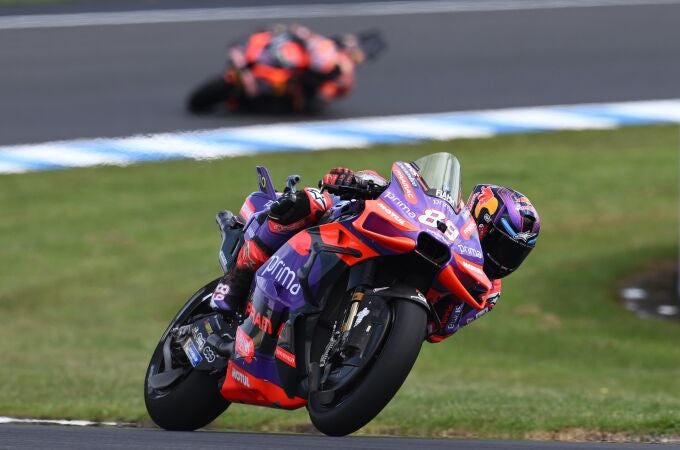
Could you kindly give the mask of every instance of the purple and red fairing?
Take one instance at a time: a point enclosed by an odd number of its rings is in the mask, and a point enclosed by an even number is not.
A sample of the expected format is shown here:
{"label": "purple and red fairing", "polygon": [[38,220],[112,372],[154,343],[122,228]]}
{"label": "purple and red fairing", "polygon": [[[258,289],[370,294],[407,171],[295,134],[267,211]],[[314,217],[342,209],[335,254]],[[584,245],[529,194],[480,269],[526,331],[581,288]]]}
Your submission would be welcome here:
{"label": "purple and red fairing", "polygon": [[[451,154],[439,153],[422,158],[414,163],[398,162],[393,164],[390,184],[378,198],[370,200],[337,200],[317,226],[299,232],[280,247],[256,273],[247,318],[240,326],[236,337],[235,348],[221,392],[227,400],[290,409],[305,406],[307,397],[297,387],[304,376],[305,354],[295,336],[296,320],[308,313],[318,312],[319,300],[328,294],[343,272],[361,262],[371,258],[386,258],[415,253],[432,262],[437,268],[427,295],[427,302],[432,304],[445,297],[459,303],[463,301],[478,311],[486,307],[485,293],[491,288],[491,282],[482,270],[483,260],[476,224],[460,198],[459,162]],[[247,220],[246,233],[258,225],[253,219],[258,211],[266,209],[269,197],[262,192],[249,195],[240,214]]]}

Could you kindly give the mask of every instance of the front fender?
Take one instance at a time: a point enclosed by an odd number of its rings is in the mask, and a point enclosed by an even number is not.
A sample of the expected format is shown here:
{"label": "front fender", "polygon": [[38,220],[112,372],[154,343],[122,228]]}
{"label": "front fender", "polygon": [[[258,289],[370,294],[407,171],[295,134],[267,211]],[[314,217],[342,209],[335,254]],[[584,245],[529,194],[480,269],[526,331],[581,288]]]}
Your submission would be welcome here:
{"label": "front fender", "polygon": [[430,306],[425,296],[417,289],[411,286],[404,284],[397,284],[390,287],[381,287],[375,288],[366,292],[366,295],[374,295],[386,298],[397,298],[409,300],[419,305],[425,309],[428,314],[430,313]]}

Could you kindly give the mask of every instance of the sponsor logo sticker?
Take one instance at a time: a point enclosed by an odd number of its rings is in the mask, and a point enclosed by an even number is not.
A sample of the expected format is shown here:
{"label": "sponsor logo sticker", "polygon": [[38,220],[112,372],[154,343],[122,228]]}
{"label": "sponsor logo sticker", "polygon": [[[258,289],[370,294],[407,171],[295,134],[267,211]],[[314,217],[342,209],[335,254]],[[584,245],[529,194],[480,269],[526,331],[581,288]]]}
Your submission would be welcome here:
{"label": "sponsor logo sticker", "polygon": [[214,362],[216,358],[216,357],[213,351],[210,347],[207,346],[203,348],[202,353],[206,360],[210,363]]}
{"label": "sponsor logo sticker", "polygon": [[390,191],[386,191],[385,194],[386,198],[393,204],[395,209],[399,209],[403,214],[411,218],[415,218],[416,214],[407,204],[403,202],[400,198]]}
{"label": "sponsor logo sticker", "polygon": [[417,198],[413,187],[406,176],[403,171],[396,167],[393,168],[393,173],[397,180],[404,194],[405,199],[412,204],[417,204]]}
{"label": "sponsor logo sticker", "polygon": [[246,387],[250,388],[249,376],[244,373],[232,367],[231,374],[233,379],[235,380]]}
{"label": "sponsor logo sticker", "polygon": [[261,330],[270,335],[274,334],[273,333],[272,328],[272,324],[270,318],[265,314],[256,311],[251,302],[247,304],[246,312],[254,325],[255,325]]}
{"label": "sponsor logo sticker", "polygon": [[188,339],[183,346],[184,351],[193,367],[196,367],[202,360],[202,358],[192,339]]}
{"label": "sponsor logo sticker", "polygon": [[214,334],[214,332],[210,323],[209,319],[205,319],[203,322],[204,327],[208,334]]}
{"label": "sponsor logo sticker", "polygon": [[308,188],[305,190],[307,190],[314,200],[319,206],[319,207],[325,211],[327,208],[326,200],[324,196],[318,189],[312,188]]}
{"label": "sponsor logo sticker", "polygon": [[203,333],[198,330],[198,327],[194,327],[193,333],[195,341],[199,351],[203,349],[205,345],[206,341],[203,335]]}
{"label": "sponsor logo sticker", "polygon": [[473,247],[466,246],[462,245],[458,245],[458,249],[461,255],[465,255],[472,256],[478,258],[482,258],[483,256],[481,251]]}
{"label": "sponsor logo sticker", "polygon": [[264,274],[271,273],[273,279],[286,289],[291,295],[297,295],[301,289],[295,273],[279,256],[274,255],[270,259],[265,269]]}
{"label": "sponsor logo sticker", "polygon": [[375,202],[379,208],[389,216],[392,220],[401,225],[405,225],[405,220],[399,215],[386,206],[383,202],[379,201]]}
{"label": "sponsor logo sticker", "polygon": [[235,347],[236,352],[241,356],[246,359],[246,362],[251,363],[254,355],[254,345],[252,339],[239,327],[236,334]]}
{"label": "sponsor logo sticker", "polygon": [[519,239],[525,242],[525,243],[532,238],[536,236],[536,233],[526,232],[522,232],[517,234],[513,237],[516,239]]}
{"label": "sponsor logo sticker", "polygon": [[472,236],[476,229],[476,222],[470,218],[468,220],[461,230],[461,234],[465,240],[469,240]]}
{"label": "sponsor logo sticker", "polygon": [[[493,215],[498,210],[499,203],[490,187],[485,186],[480,190],[482,191],[478,198],[478,202],[475,207],[474,216],[479,217],[482,209],[486,209],[489,214]],[[485,217],[486,220],[486,214]]]}
{"label": "sponsor logo sticker", "polygon": [[455,204],[455,199],[451,196],[449,192],[440,189],[436,189],[435,192],[435,196],[444,200],[452,204]]}
{"label": "sponsor logo sticker", "polygon": [[253,207],[247,202],[242,205],[241,211],[240,209],[239,214],[246,220],[250,218],[254,213],[255,212]]}
{"label": "sponsor logo sticker", "polygon": [[405,173],[409,181],[413,187],[418,187],[417,177],[419,176],[417,172],[415,170],[410,164],[406,164],[401,162],[396,163]]}
{"label": "sponsor logo sticker", "polygon": [[486,276],[482,269],[477,266],[467,262],[467,261],[460,259],[458,261],[467,271],[483,278],[486,278]]}
{"label": "sponsor logo sticker", "polygon": [[459,302],[456,306],[445,327],[446,332],[454,332],[457,327],[463,310],[464,304]]}
{"label": "sponsor logo sticker", "polygon": [[279,346],[277,346],[275,350],[275,357],[295,369],[296,365],[295,356],[291,353]]}

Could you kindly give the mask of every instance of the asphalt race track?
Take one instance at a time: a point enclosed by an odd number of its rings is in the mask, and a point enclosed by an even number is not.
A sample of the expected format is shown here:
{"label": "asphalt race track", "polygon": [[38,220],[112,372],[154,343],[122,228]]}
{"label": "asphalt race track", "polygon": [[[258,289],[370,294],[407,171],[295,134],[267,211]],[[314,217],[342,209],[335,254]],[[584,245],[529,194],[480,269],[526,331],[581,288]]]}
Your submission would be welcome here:
{"label": "asphalt race track", "polygon": [[[680,96],[680,4],[657,5],[349,17],[317,18],[301,21],[328,34],[372,28],[380,28],[391,46],[380,61],[359,68],[357,89],[352,97],[331,106],[320,118],[332,118],[476,109],[498,107],[671,98]],[[183,110],[185,97],[194,86],[223,69],[225,44],[272,20],[237,21],[24,29],[0,29],[0,145],[39,142],[83,137],[120,136],[140,133],[211,128],[249,123],[291,120],[284,117],[239,116],[193,117]]]}
{"label": "asphalt race track", "polygon": [[[314,18],[302,22],[329,34],[375,28],[381,29],[391,47],[379,62],[359,68],[357,89],[352,97],[333,106],[319,118],[334,118],[570,103],[618,101],[680,97],[680,4],[350,17]],[[282,117],[243,116],[195,117],[183,111],[184,98],[195,85],[222,69],[226,43],[272,20],[245,20],[241,21],[21,29],[0,29],[0,145],[67,139],[208,128],[299,119]],[[450,440],[379,437],[332,438],[313,435],[252,434],[204,432],[184,433],[135,428],[46,426],[2,424],[0,428],[0,449],[31,448],[59,449],[212,448],[285,449],[521,449],[648,449],[650,444],[624,444]],[[56,9],[52,6],[45,6],[45,13]]]}
{"label": "asphalt race track", "polygon": [[[367,450],[514,450],[522,449],[571,450],[583,450],[595,448],[599,450],[648,450],[651,444],[572,443],[556,442],[498,441],[446,439],[426,439],[383,437],[355,437],[335,438],[323,436],[305,435],[199,432],[164,432],[156,430],[125,428],[95,428],[17,425],[0,425],[0,449],[29,448],[33,449],[70,450],[82,449],[117,450],[145,449],[184,450],[190,448],[205,450],[217,449],[284,450],[314,449],[345,450],[361,448]],[[662,449],[676,449],[680,447],[676,445],[664,445]]]}

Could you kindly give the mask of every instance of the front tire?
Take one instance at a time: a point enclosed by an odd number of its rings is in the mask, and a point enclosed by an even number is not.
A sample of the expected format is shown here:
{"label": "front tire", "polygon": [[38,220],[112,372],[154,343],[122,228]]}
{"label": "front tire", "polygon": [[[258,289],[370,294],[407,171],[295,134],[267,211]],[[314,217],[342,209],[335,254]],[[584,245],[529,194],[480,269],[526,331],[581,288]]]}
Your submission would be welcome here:
{"label": "front tire", "polygon": [[225,81],[223,77],[216,77],[205,82],[196,88],[190,95],[187,102],[187,109],[194,114],[205,114],[213,111],[219,104],[227,101],[232,90],[230,85]]}
{"label": "front tire", "polygon": [[144,393],[145,402],[148,413],[152,420],[159,426],[167,430],[190,431],[203,427],[211,422],[227,409],[230,403],[221,396],[218,384],[218,376],[194,370],[191,366],[184,367],[185,373],[169,386],[161,389],[154,389],[149,386],[149,379],[153,376],[171,369],[164,367],[163,348],[167,339],[172,339],[170,331],[174,327],[186,324],[192,317],[208,308],[203,298],[214,290],[219,279],[210,282],[194,294],[180,311],[171,323],[158,344],[151,359],[145,376]]}
{"label": "front tire", "polygon": [[311,394],[308,405],[309,417],[318,430],[325,434],[333,436],[344,436],[360,429],[374,418],[389,402],[397,392],[405,380],[417,358],[425,335],[427,320],[427,313],[422,307],[408,300],[396,298],[391,300],[389,305],[393,308],[393,319],[383,346],[372,365],[351,392],[347,393],[327,404],[323,404]]}

